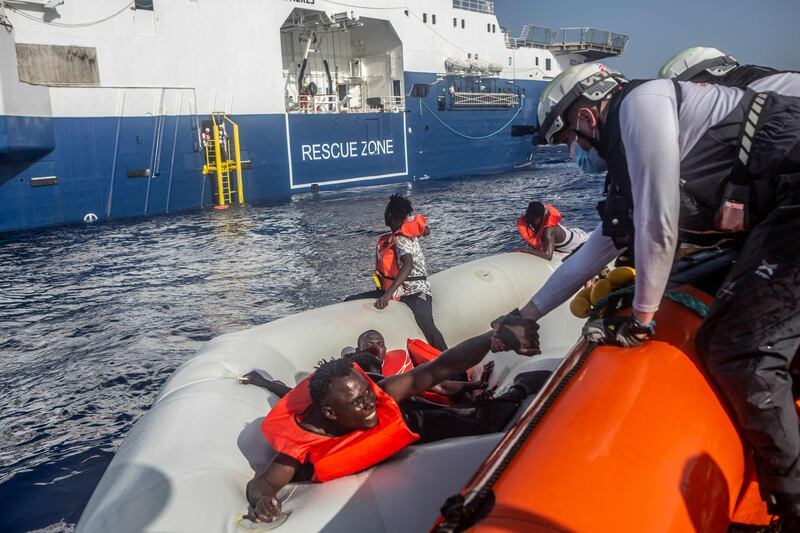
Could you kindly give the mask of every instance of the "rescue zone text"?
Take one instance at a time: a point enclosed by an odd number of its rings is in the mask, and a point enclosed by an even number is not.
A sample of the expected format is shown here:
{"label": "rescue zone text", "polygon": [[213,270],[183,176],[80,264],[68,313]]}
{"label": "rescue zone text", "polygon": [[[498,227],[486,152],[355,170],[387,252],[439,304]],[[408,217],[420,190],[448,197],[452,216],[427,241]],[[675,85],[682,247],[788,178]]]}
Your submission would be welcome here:
{"label": "rescue zone text", "polygon": [[302,160],[322,160],[359,157],[394,154],[393,138],[383,140],[355,141],[344,142],[306,144],[301,145]]}

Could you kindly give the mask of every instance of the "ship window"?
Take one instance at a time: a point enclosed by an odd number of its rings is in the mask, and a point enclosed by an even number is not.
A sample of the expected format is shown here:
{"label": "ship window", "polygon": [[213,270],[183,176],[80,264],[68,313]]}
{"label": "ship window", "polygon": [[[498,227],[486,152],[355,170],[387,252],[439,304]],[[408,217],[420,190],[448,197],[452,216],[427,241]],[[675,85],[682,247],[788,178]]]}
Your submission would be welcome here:
{"label": "ship window", "polygon": [[423,13],[423,23],[427,23],[427,13]]}
{"label": "ship window", "polygon": [[496,33],[496,25],[494,24],[492,24],[492,33]]}
{"label": "ship window", "polygon": [[94,86],[99,85],[99,76],[96,47],[66,46],[16,43],[17,64],[19,80],[27,83],[54,86]]}
{"label": "ship window", "polygon": [[432,14],[431,17],[432,24],[435,25],[436,23],[436,15],[434,14]]}
{"label": "ship window", "polygon": [[465,27],[465,20],[463,19],[461,19],[461,28],[464,29]]}
{"label": "ship window", "polygon": [[509,56],[508,61],[509,66],[513,65],[512,64],[512,58],[510,57]]}
{"label": "ship window", "polygon": [[550,69],[551,71],[551,60],[550,58],[546,58],[545,61],[545,69],[549,71]]}
{"label": "ship window", "polygon": [[475,59],[479,59],[479,56],[476,52],[475,57]]}
{"label": "ship window", "polygon": [[421,97],[423,98],[428,96],[430,85],[426,84],[417,84],[413,84],[409,93],[409,97]]}
{"label": "ship window", "polygon": [[457,27],[457,18],[453,18],[453,27]]}
{"label": "ship window", "polygon": [[491,32],[491,24],[489,23],[487,23],[487,32]]}
{"label": "ship window", "polygon": [[539,56],[535,57],[535,65],[538,66],[539,66],[539,57],[537,57]]}
{"label": "ship window", "polygon": [[153,11],[153,4],[154,0],[135,0],[134,5],[135,10],[146,10]]}
{"label": "ship window", "polygon": [[472,54],[470,53],[468,53],[468,59],[471,59],[472,58]]}

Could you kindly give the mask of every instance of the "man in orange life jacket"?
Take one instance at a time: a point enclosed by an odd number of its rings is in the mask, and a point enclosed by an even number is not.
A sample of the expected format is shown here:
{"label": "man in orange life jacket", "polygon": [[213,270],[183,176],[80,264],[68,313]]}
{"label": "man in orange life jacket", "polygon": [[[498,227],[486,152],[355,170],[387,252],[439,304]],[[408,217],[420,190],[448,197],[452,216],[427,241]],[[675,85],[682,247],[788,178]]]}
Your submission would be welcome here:
{"label": "man in orange life jacket", "polygon": [[[412,370],[415,365],[410,353],[402,349],[387,351],[383,335],[375,330],[367,330],[358,337],[356,355],[363,353],[373,354],[381,364],[380,374],[384,376],[391,376],[401,374]],[[478,381],[469,381],[466,372],[460,374],[442,382],[424,393],[423,398],[437,403],[450,404],[454,403],[452,397],[457,397],[473,391],[486,389],[488,385],[488,378],[491,371],[491,366]],[[358,364],[366,371],[360,363]]]}
{"label": "man in orange life jacket", "polygon": [[562,216],[551,204],[544,204],[540,202],[534,201],[529,203],[525,215],[517,220],[517,227],[521,235],[530,247],[519,248],[514,251],[532,254],[550,260],[552,259],[554,252],[565,253],[571,253],[577,250],[588,238],[588,233],[578,228],[568,229],[560,224]]}
{"label": "man in orange life jacket", "polygon": [[460,420],[451,416],[446,423],[436,415],[443,410],[414,409],[407,401],[444,380],[479,363],[489,351],[507,346],[533,353],[537,350],[528,339],[536,338],[536,323],[510,315],[496,321],[492,331],[467,340],[448,350],[431,362],[399,375],[385,378],[376,383],[367,378],[363,371],[346,358],[322,362],[313,373],[276,404],[262,423],[262,430],[277,453],[266,470],[248,483],[245,493],[250,506],[249,518],[258,522],[269,522],[281,512],[277,492],[294,478],[304,465],[314,468],[313,479],[322,482],[358,472],[381,462],[411,443],[432,441],[452,437],[483,434],[500,431],[513,416],[522,400],[535,391],[521,374],[506,394],[490,403],[491,409],[482,416]]}
{"label": "man in orange life jacket", "polygon": [[435,324],[433,317],[431,288],[427,278],[427,269],[424,256],[417,237],[429,234],[424,215],[411,215],[413,209],[409,200],[398,194],[393,194],[386,207],[384,215],[385,224],[392,230],[379,238],[376,254],[376,274],[380,285],[379,289],[347,297],[346,301],[365,298],[376,298],[375,307],[379,309],[386,308],[392,299],[398,299],[409,306],[417,323],[429,344],[440,350],[445,350],[447,346],[443,336]]}

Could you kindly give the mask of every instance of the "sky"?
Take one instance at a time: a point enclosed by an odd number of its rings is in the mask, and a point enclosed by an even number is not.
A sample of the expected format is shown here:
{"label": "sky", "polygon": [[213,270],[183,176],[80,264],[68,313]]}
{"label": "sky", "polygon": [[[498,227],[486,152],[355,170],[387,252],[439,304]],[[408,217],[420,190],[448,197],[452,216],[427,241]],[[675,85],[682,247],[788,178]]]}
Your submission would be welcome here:
{"label": "sky", "polygon": [[590,26],[626,34],[631,38],[622,57],[604,60],[609,66],[621,71],[629,78],[655,78],[662,64],[680,51],[691,46],[712,46],[734,56],[742,64],[754,64],[786,70],[800,70],[800,0],[566,0],[555,1],[527,0],[495,0],[495,12],[500,23],[510,31],[511,35],[518,36],[525,23],[554,28]]}

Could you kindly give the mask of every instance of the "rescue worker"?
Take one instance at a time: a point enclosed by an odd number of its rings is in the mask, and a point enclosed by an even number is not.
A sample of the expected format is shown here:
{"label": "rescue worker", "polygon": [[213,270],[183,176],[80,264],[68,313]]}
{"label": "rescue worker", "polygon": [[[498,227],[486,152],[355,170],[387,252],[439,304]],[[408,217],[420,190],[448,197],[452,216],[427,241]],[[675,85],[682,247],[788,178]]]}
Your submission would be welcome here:
{"label": "rescue worker", "polygon": [[379,309],[385,309],[391,300],[399,300],[407,305],[411,310],[417,323],[429,344],[440,350],[445,350],[447,345],[443,335],[434,323],[431,287],[427,279],[427,269],[424,256],[418,238],[429,233],[425,217],[419,214],[411,216],[413,209],[409,200],[398,194],[392,194],[384,212],[384,221],[391,231],[380,236],[376,251],[376,282],[380,287],[375,290],[347,297],[346,301],[365,298],[376,298],[375,307]]}
{"label": "rescue worker", "polygon": [[[680,234],[685,241],[710,232],[719,236],[738,235],[744,242],[697,335],[697,346],[711,379],[736,415],[743,436],[753,447],[758,467],[759,483],[770,512],[791,521],[800,515],[800,433],[788,369],[800,345],[800,248],[797,240],[800,224],[800,99],[716,85],[663,80],[628,81],[603,65],[590,63],[571,67],[552,80],[541,94],[538,112],[541,140],[550,144],[568,144],[608,171],[604,199],[598,206],[602,221],[582,248],[561,265],[521,311],[523,319],[536,321],[572,296],[584,283],[625,250],[634,257],[637,269],[632,317],[621,319],[610,318],[587,325],[585,333],[590,340],[635,347],[654,334],[654,317],[668,280]],[[528,343],[535,348],[539,340],[532,338]],[[516,350],[524,355],[530,348],[523,347]]]}
{"label": "rescue worker", "polygon": [[259,522],[269,522],[280,513],[280,504],[275,495],[301,471],[308,475],[313,468],[313,479],[322,482],[366,469],[388,458],[409,444],[428,442],[452,437],[485,434],[500,431],[513,416],[523,399],[536,392],[543,383],[534,373],[520,374],[506,394],[489,402],[484,412],[475,416],[461,417],[450,408],[434,409],[416,408],[407,401],[447,378],[479,363],[487,353],[501,344],[527,346],[527,339],[535,334],[530,328],[537,328],[516,317],[504,317],[495,326],[495,330],[469,339],[446,351],[433,361],[398,376],[387,377],[375,383],[368,379],[361,369],[345,358],[321,362],[314,373],[303,381],[275,405],[262,423],[262,430],[276,453],[267,469],[247,484],[246,497],[250,505],[249,519]]}
{"label": "rescue worker", "polygon": [[782,71],[773,68],[754,65],[742,65],[733,57],[715,48],[707,47],[693,47],[682,51],[664,64],[659,72],[659,78],[693,82],[718,84],[761,92],[771,91],[787,96],[800,96],[800,72]]}
{"label": "rescue worker", "polygon": [[569,254],[578,249],[588,238],[588,234],[579,228],[570,229],[560,224],[562,217],[558,210],[550,204],[543,204],[537,200],[529,203],[524,215],[517,220],[517,227],[524,240],[528,243],[529,247],[519,248],[514,251],[531,254],[551,261],[555,252]]}

